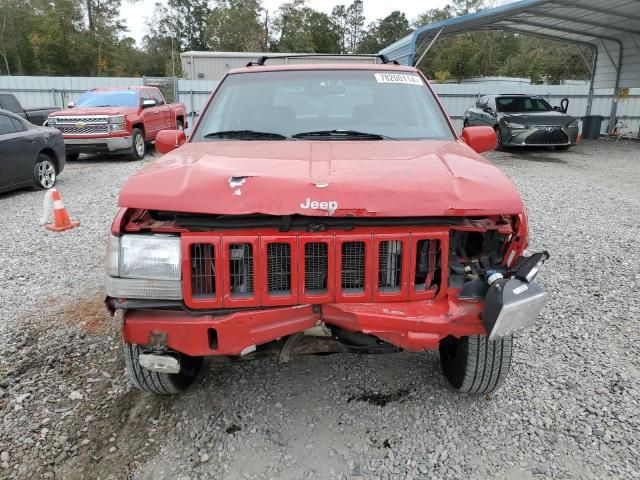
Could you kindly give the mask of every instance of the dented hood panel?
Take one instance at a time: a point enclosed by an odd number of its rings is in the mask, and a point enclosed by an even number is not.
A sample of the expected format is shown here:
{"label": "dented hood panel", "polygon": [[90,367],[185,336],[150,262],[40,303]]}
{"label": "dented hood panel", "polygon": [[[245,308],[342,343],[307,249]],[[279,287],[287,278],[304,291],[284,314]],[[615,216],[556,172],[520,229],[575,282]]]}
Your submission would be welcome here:
{"label": "dented hood panel", "polygon": [[202,143],[189,143],[142,168],[127,181],[119,197],[119,206],[134,208],[207,214],[242,214],[366,216],[398,217],[407,216],[475,216],[522,213],[523,207],[518,192],[508,179],[495,167],[459,141],[218,141]]}

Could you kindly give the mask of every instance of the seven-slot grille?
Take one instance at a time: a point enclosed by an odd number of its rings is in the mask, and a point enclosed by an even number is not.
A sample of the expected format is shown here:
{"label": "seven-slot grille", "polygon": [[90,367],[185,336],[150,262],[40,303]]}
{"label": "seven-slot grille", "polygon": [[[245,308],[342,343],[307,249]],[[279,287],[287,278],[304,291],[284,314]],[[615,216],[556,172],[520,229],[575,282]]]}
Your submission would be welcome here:
{"label": "seven-slot grille", "polygon": [[394,301],[434,298],[439,291],[442,274],[446,269],[446,257],[441,256],[441,247],[446,240],[447,233],[422,233],[416,234],[405,233],[376,235],[292,235],[281,237],[260,236],[227,238],[223,235],[183,234],[183,254],[190,256],[184,274],[185,283],[184,287],[185,303],[192,308],[204,308],[283,305],[307,303]]}

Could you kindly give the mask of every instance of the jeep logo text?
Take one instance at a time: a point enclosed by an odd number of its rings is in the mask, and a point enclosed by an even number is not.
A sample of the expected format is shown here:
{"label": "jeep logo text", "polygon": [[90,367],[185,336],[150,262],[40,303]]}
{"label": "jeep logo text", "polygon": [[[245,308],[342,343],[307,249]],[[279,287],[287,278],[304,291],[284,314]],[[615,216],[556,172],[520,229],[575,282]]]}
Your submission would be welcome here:
{"label": "jeep logo text", "polygon": [[320,202],[307,198],[305,202],[300,204],[300,208],[304,209],[325,210],[332,212],[338,209],[338,201],[324,201]]}

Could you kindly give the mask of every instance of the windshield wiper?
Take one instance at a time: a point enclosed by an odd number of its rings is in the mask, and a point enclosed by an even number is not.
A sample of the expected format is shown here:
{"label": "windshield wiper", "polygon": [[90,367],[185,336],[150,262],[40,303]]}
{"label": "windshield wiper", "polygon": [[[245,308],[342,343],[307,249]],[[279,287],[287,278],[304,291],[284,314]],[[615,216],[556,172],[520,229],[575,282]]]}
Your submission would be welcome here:
{"label": "windshield wiper", "polygon": [[396,140],[396,139],[382,134],[362,132],[353,130],[341,130],[336,129],[332,130],[322,130],[305,132],[301,132],[293,135],[292,138],[302,138],[309,137],[313,138],[324,137],[331,139],[340,138],[358,138],[372,140]]}
{"label": "windshield wiper", "polygon": [[236,138],[259,139],[285,140],[289,138],[283,135],[276,133],[255,131],[251,130],[228,130],[224,131],[220,131],[208,133],[203,136],[206,138],[223,137]]}

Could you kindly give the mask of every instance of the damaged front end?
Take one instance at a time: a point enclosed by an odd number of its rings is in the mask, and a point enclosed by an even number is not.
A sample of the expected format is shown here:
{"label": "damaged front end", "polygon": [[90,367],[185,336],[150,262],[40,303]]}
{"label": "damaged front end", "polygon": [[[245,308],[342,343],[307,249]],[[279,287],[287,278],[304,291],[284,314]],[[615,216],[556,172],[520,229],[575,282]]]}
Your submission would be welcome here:
{"label": "damaged front end", "polygon": [[[391,351],[436,349],[443,338],[483,335],[496,339],[532,324],[547,296],[533,280],[549,254],[523,257],[527,236],[525,215],[481,217],[350,218],[258,215],[248,216],[212,216],[122,209],[115,223],[107,265],[109,269],[107,304],[111,310],[124,309],[123,339],[130,344],[149,345],[152,351],[178,352],[191,356],[224,356],[248,358],[285,351],[289,354],[346,352],[387,353]],[[144,270],[158,268],[132,264],[125,246],[134,245],[140,259],[146,242],[163,247],[163,265],[175,265],[166,278],[152,278]],[[150,345],[160,332],[165,340],[161,347]],[[176,368],[173,363],[158,368]]]}

